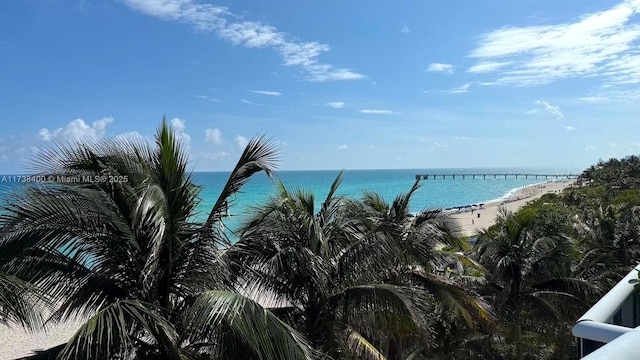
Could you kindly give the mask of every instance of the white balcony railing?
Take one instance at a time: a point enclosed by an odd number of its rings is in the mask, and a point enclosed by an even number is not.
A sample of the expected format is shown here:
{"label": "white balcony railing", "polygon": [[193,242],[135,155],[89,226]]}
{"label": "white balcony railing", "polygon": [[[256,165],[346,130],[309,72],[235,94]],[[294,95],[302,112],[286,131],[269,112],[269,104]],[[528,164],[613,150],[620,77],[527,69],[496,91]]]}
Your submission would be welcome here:
{"label": "white balcony railing", "polygon": [[[580,357],[590,360],[611,359],[619,360],[640,358],[640,332],[638,310],[639,301],[638,294],[630,280],[638,279],[638,271],[640,271],[640,264],[630,272],[578,320],[574,326],[572,332],[578,339]],[[635,351],[629,350],[632,343]]]}

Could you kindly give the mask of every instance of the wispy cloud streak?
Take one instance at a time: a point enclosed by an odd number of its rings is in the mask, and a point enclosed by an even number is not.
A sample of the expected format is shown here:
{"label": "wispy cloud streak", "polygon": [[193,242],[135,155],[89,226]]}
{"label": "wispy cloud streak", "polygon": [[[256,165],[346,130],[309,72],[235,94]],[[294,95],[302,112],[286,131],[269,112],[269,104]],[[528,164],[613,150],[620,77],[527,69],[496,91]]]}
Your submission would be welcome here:
{"label": "wispy cloud streak", "polygon": [[251,90],[252,94],[253,93],[270,96],[280,96],[283,94],[280,92],[274,91],[256,90]]}
{"label": "wispy cloud streak", "polygon": [[471,72],[495,73],[496,77],[492,84],[530,86],[548,83],[567,78],[599,77],[607,84],[640,84],[640,25],[637,20],[640,15],[640,0],[626,0],[610,9],[585,15],[573,22],[550,25],[519,27],[505,27],[482,35],[477,47],[469,53],[470,57],[478,59],[478,63],[467,70]]}
{"label": "wispy cloud streak", "polygon": [[131,8],[148,15],[171,21],[179,21],[190,25],[200,31],[214,33],[219,37],[233,44],[250,48],[266,48],[274,50],[281,56],[285,65],[299,67],[304,71],[306,80],[319,82],[341,80],[356,80],[365,78],[365,75],[358,73],[346,68],[337,68],[329,64],[321,63],[318,58],[321,54],[330,50],[328,45],[316,42],[302,42],[293,40],[291,36],[270,25],[254,21],[235,21],[238,17],[229,11],[226,7],[210,4],[201,4],[193,0],[122,0]]}

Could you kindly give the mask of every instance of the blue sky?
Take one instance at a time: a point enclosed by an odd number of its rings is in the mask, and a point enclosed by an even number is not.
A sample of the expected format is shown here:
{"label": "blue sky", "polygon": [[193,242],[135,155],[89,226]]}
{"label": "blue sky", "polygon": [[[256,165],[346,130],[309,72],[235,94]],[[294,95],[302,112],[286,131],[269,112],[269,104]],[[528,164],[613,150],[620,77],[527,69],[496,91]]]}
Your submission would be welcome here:
{"label": "blue sky", "polygon": [[215,3],[203,0],[3,0],[0,4],[0,173],[20,173],[31,153],[54,142],[118,136],[140,136],[151,139],[163,115],[171,122],[189,149],[195,170],[230,170],[250,136],[265,133],[278,141],[282,152],[281,169],[348,169],[522,166],[567,166],[583,168],[601,159],[640,154],[640,0],[616,1],[599,0],[409,1],[244,1]]}

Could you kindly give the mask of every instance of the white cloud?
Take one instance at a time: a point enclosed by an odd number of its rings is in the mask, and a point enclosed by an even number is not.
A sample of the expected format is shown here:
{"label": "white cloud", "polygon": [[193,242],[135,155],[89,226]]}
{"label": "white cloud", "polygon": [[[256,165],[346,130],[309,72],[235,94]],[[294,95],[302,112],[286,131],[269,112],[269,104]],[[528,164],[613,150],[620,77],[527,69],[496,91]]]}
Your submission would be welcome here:
{"label": "white cloud", "polygon": [[594,146],[592,145],[588,145],[585,147],[585,151],[592,151],[598,149]]}
{"label": "white cloud", "polygon": [[220,151],[222,152],[206,153],[201,153],[200,156],[205,160],[211,160],[215,161],[216,160],[220,160],[229,158],[230,154],[228,152]]}
{"label": "white cloud", "polygon": [[205,132],[205,138],[206,142],[210,142],[217,145],[221,144],[222,140],[222,135],[220,130],[218,129],[206,129]]}
{"label": "white cloud", "polygon": [[42,140],[47,141],[61,140],[76,141],[88,141],[102,138],[105,134],[107,126],[113,122],[113,117],[106,117],[98,120],[93,121],[91,125],[86,124],[84,120],[80,119],[76,119],[70,122],[64,127],[51,131],[46,128],[43,128],[39,130],[38,134]]}
{"label": "white cloud", "polygon": [[259,105],[255,103],[246,99],[241,99],[240,101],[245,104],[250,105]]}
{"label": "white cloud", "polygon": [[272,26],[254,21],[240,21],[238,15],[230,12],[227,8],[210,4],[201,4],[193,0],[124,0],[132,9],[166,20],[183,22],[192,26],[199,31],[215,33],[219,37],[235,45],[239,45],[249,48],[269,48],[281,56],[286,66],[296,66],[302,68],[306,75],[307,80],[320,82],[324,81],[364,79],[364,75],[345,68],[336,68],[332,65],[320,63],[318,59],[321,54],[330,50],[328,45],[315,42],[302,42],[295,40],[289,35]]}
{"label": "white cloud", "polygon": [[191,137],[185,132],[186,126],[186,120],[178,118],[173,118],[170,123],[176,137],[188,150],[191,142]]}
{"label": "white cloud", "polygon": [[564,119],[564,115],[561,111],[559,107],[559,106],[552,105],[550,104],[546,101],[537,100],[535,103],[542,106],[544,109],[546,111],[558,119]]}
{"label": "white cloud", "polygon": [[481,62],[471,67],[467,70],[467,72],[476,73],[484,73],[493,72],[497,70],[506,66],[510,65],[512,63],[507,61],[508,62]]}
{"label": "white cloud", "polygon": [[345,104],[344,102],[328,102],[330,103],[326,103],[326,107],[327,106],[334,108],[342,108],[346,105]]}
{"label": "white cloud", "polygon": [[350,80],[357,80],[367,78],[364,75],[354,72],[350,69],[333,69],[330,65],[322,64],[315,64],[306,66],[306,70],[309,74],[308,78],[310,81],[321,82],[329,81]]}
{"label": "white cloud", "polygon": [[523,86],[529,86],[548,83],[564,78],[599,77],[609,84],[623,84],[640,83],[640,50],[637,43],[640,39],[640,27],[636,19],[640,12],[640,0],[626,0],[610,9],[585,15],[575,21],[552,25],[543,25],[524,27],[505,27],[482,35],[478,45],[468,56],[479,59],[478,67],[487,62],[508,62],[509,64],[491,70],[496,74],[495,83]]}
{"label": "white cloud", "polygon": [[581,101],[594,103],[599,102],[616,102],[620,101],[629,102],[636,104],[640,101],[640,89],[625,89],[627,90],[612,88],[603,86],[606,90],[589,95],[589,96],[579,98],[577,99]]}
{"label": "white cloud", "polygon": [[427,69],[427,71],[432,72],[442,72],[453,73],[454,69],[454,66],[450,64],[442,63],[431,63]]}
{"label": "white cloud", "polygon": [[253,90],[251,90],[251,92],[264,95],[273,96],[281,96],[282,94],[282,93],[275,91],[254,90]]}
{"label": "white cloud", "polygon": [[444,144],[436,141],[437,142],[433,142],[429,147],[431,150],[444,149],[448,148],[449,146],[448,144]]}
{"label": "white cloud", "polygon": [[362,113],[367,114],[386,115],[394,114],[394,112],[390,110],[382,109],[366,109],[359,111]]}
{"label": "white cloud", "polygon": [[565,130],[569,131],[573,131],[577,129],[576,128],[572,126],[564,126]]}
{"label": "white cloud", "polygon": [[348,148],[348,145],[347,144],[343,144],[339,146],[336,148],[339,150],[344,150]]}
{"label": "white cloud", "polygon": [[25,158],[29,158],[38,153],[41,149],[35,146],[26,146],[24,138],[17,138],[12,135],[5,138],[0,138],[0,163],[6,163],[10,164],[9,166],[23,165]]}
{"label": "white cloud", "polygon": [[469,92],[468,91],[471,85],[470,83],[467,83],[457,88],[452,89],[447,92],[450,94],[456,94]]}
{"label": "white cloud", "polygon": [[239,148],[243,149],[247,146],[249,141],[246,137],[238,135],[235,139],[236,142]]}
{"label": "white cloud", "polygon": [[409,27],[407,26],[403,26],[401,30],[402,33],[405,34],[409,34],[411,31]]}
{"label": "white cloud", "polygon": [[203,95],[196,95],[195,97],[212,102],[218,103],[222,102],[220,100]]}
{"label": "white cloud", "polygon": [[586,102],[603,102],[609,100],[609,98],[605,96],[588,96],[586,97],[582,97],[578,99],[578,100]]}

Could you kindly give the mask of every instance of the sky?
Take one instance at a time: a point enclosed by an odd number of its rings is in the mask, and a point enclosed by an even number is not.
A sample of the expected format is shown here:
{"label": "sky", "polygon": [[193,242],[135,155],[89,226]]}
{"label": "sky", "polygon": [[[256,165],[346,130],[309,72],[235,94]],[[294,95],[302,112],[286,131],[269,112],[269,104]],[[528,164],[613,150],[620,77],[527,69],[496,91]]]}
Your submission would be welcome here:
{"label": "sky", "polygon": [[281,153],[280,170],[437,168],[543,166],[584,168],[600,160],[640,153],[640,0],[562,0],[342,1],[256,0],[213,2],[206,0],[1,0],[0,5],[0,173],[20,173],[41,148],[68,141],[91,141],[107,137],[141,137],[152,141],[157,127],[165,116],[190,153],[192,168],[197,171],[231,170],[249,139],[262,133],[276,140]]}

